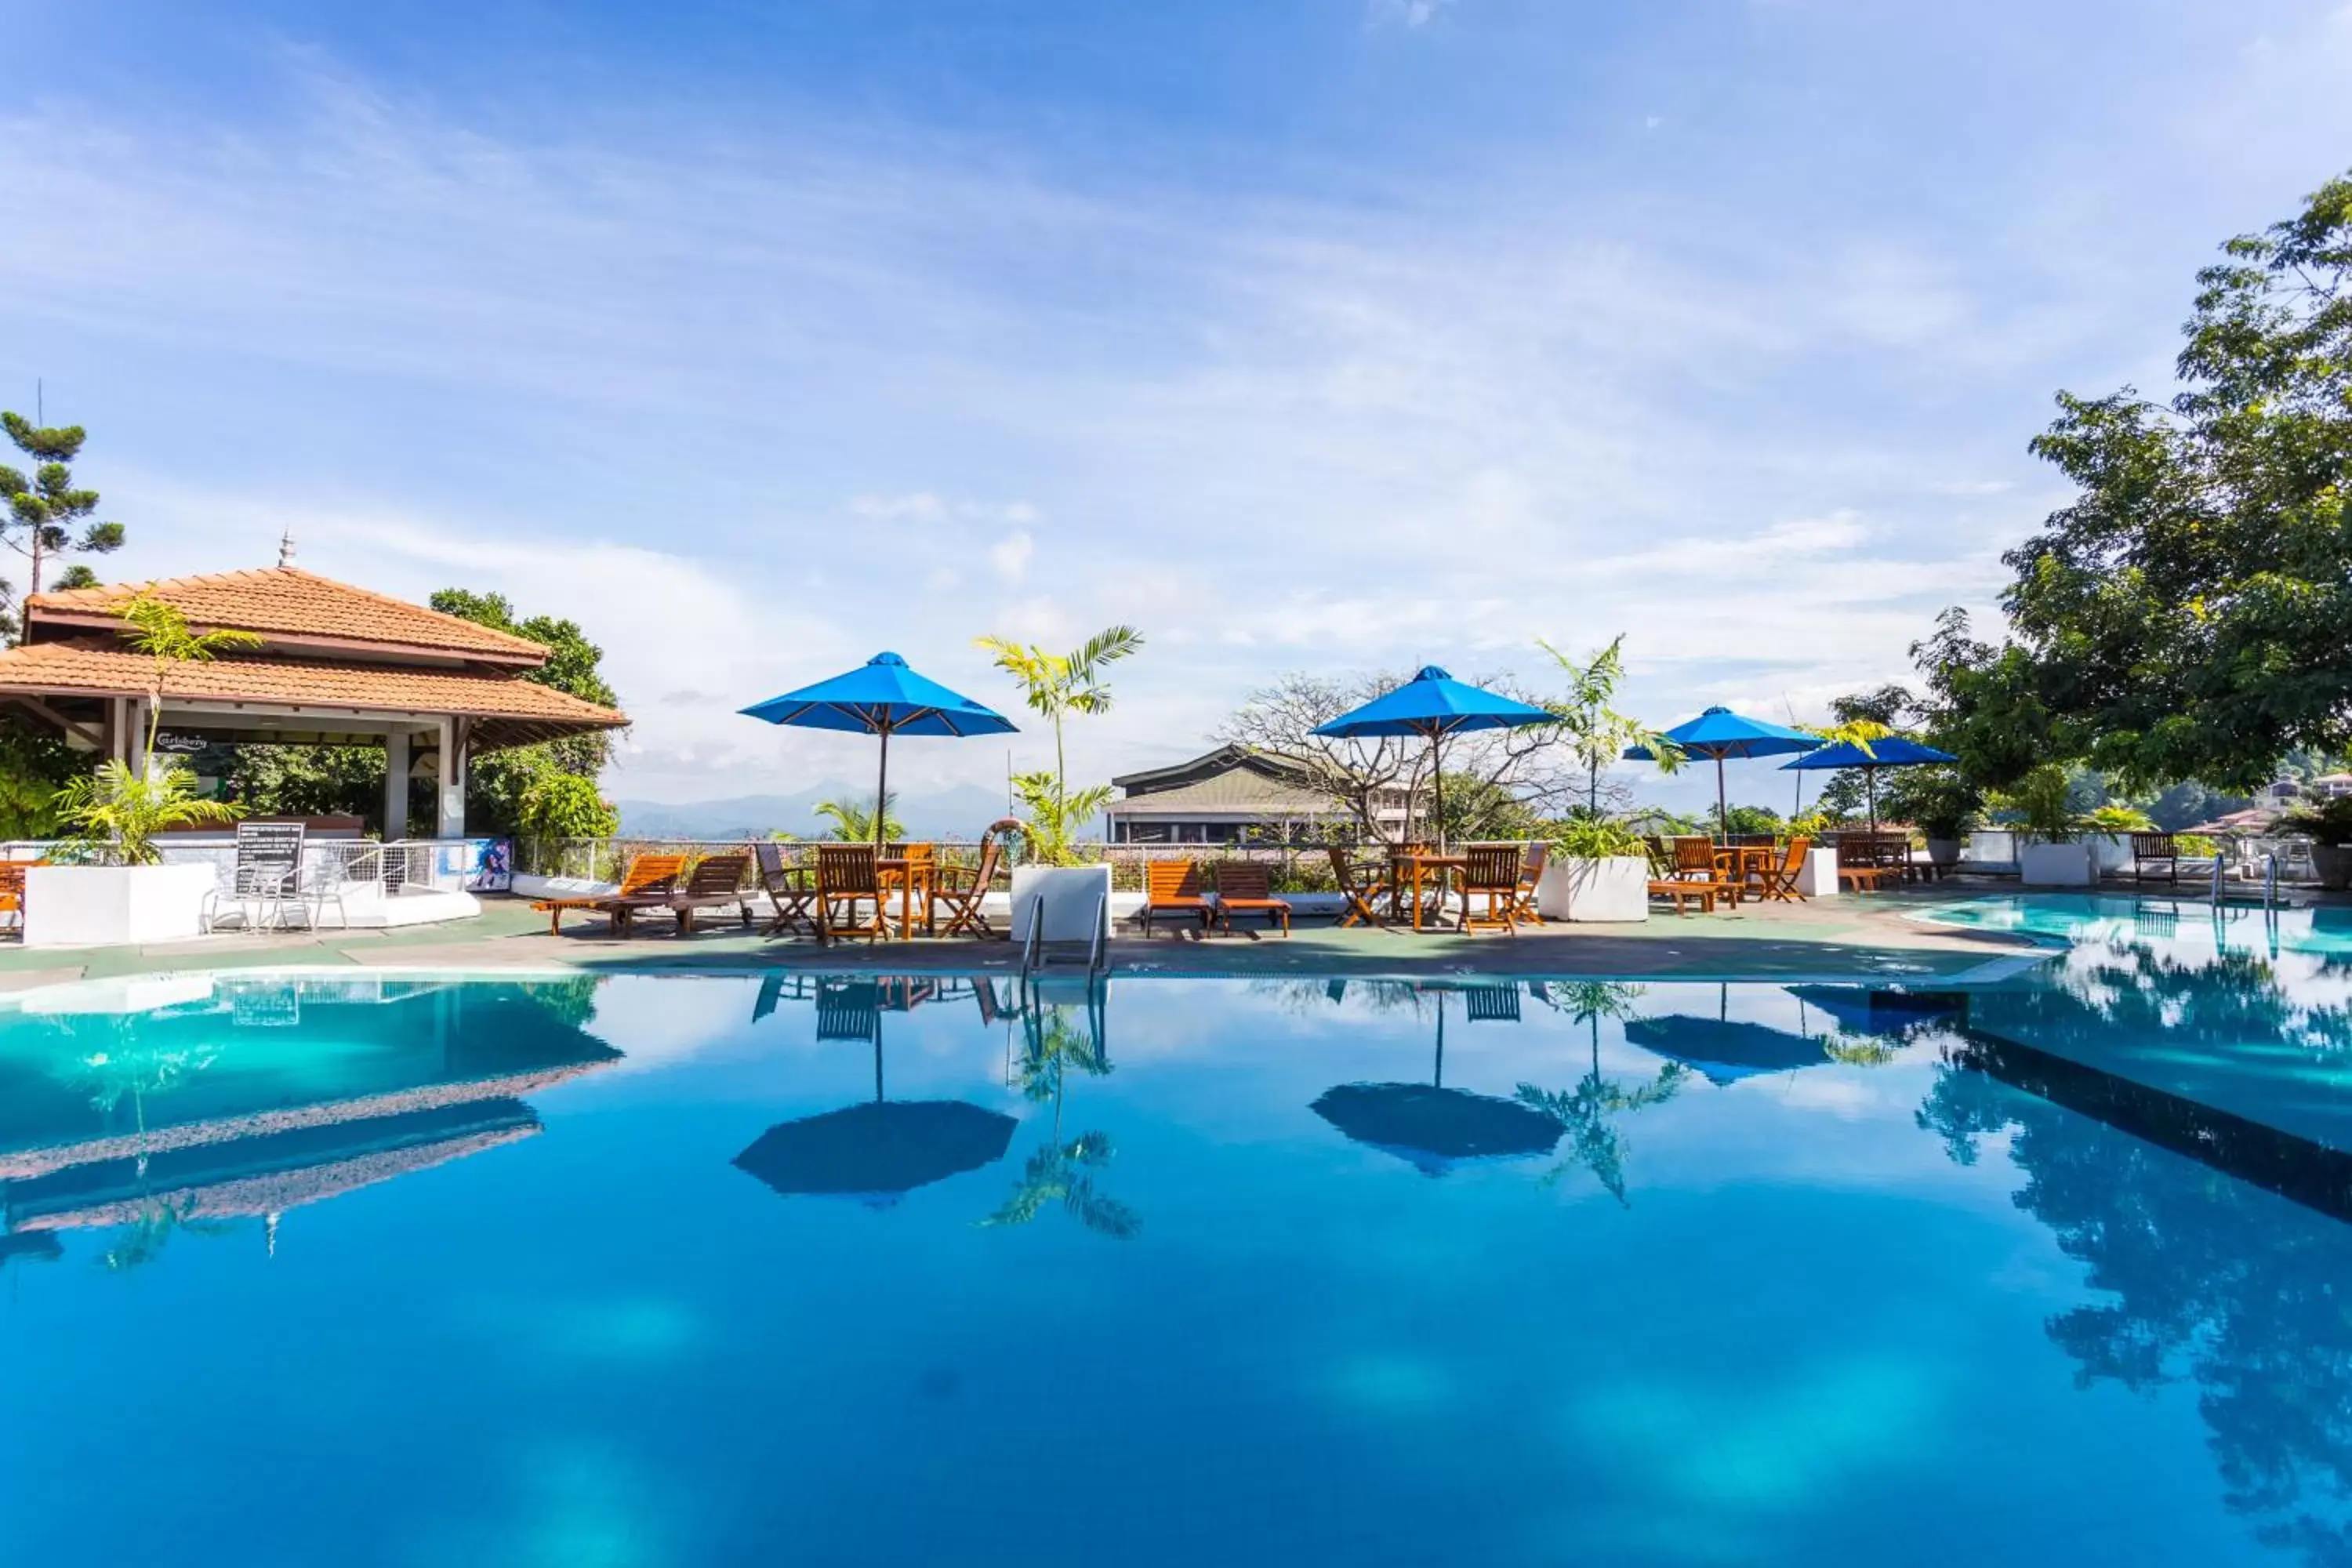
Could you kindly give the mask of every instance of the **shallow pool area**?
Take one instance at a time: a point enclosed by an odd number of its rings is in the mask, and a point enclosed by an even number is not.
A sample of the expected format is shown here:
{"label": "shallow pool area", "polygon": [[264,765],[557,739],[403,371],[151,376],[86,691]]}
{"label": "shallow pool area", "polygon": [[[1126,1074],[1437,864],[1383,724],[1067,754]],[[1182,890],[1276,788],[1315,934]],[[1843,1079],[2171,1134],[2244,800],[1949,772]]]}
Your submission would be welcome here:
{"label": "shallow pool area", "polygon": [[[1633,982],[1126,979],[1024,988],[1007,977],[631,974],[492,980],[360,972],[176,976],[37,991],[0,1013],[0,1344],[8,1368],[0,1499],[11,1563],[1015,1563],[1057,1554],[1115,1563],[2313,1563],[2340,1561],[2352,1515],[2352,1234],[2328,1188],[2340,1010],[2326,955],[2205,954],[2110,931],[2038,973],[1985,989]],[[2238,1076],[2294,1085],[2231,1108],[2138,1068],[2138,1037],[2270,1052]]]}

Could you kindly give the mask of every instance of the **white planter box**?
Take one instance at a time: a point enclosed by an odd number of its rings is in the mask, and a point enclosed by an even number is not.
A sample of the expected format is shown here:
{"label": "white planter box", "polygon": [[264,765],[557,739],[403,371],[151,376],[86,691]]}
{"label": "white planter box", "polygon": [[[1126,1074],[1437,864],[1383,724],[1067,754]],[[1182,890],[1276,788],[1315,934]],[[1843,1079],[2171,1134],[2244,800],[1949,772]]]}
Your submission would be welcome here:
{"label": "white planter box", "polygon": [[1537,884],[1536,900],[1538,910],[1545,919],[1583,922],[1630,922],[1648,920],[1648,862],[1642,857],[1621,857],[1602,859],[1559,858],[1549,859]]}
{"label": "white planter box", "polygon": [[1017,867],[1012,870],[1012,937],[1016,942],[1027,941],[1031,921],[1043,907],[1042,940],[1049,942],[1089,942],[1098,931],[1108,938],[1109,932],[1111,868],[1105,865],[1077,868]]}
{"label": "white planter box", "polygon": [[70,948],[128,945],[193,939],[202,934],[202,905],[219,882],[215,867],[208,864],[169,864],[138,867],[37,866],[27,868],[25,900],[25,945],[29,948]]}
{"label": "white planter box", "polygon": [[1840,890],[1835,847],[1823,845],[1810,848],[1796,879],[1797,891],[1809,898],[1838,897]]}
{"label": "white planter box", "polygon": [[2088,887],[2094,883],[2094,860],[2092,847],[2084,842],[2035,843],[2020,841],[2016,853],[2021,880],[2028,885],[2057,887]]}
{"label": "white planter box", "polygon": [[2090,837],[2084,841],[2093,853],[2096,870],[2101,875],[2128,868],[2133,861],[2129,834],[2102,834]]}

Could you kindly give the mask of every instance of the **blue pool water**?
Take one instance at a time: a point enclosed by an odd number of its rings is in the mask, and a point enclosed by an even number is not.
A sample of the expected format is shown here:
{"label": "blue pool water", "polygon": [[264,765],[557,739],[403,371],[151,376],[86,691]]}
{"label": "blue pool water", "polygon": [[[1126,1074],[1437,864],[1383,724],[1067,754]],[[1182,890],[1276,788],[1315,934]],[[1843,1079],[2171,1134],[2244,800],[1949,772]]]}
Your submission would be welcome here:
{"label": "blue pool water", "polygon": [[2337,1144],[2114,1070],[2132,1038],[2198,1013],[2276,1020],[2305,1057],[2326,1058],[2324,975],[2217,972],[2118,1013],[2119,982],[2064,964],[1978,993],[1699,984],[1131,981],[1020,1003],[1005,982],[619,975],[526,984],[360,975],[190,977],[39,993],[0,1018],[0,1541],[15,1564],[1373,1563],[2285,1563],[2344,1562],[2352,1503],[2352,1201],[2329,1184]]}

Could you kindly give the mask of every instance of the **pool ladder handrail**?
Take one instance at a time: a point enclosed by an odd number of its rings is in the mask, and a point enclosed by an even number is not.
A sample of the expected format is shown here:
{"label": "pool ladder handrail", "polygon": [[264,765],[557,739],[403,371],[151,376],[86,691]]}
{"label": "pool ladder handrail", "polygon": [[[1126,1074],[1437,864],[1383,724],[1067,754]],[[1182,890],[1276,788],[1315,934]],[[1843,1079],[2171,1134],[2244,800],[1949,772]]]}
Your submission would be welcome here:
{"label": "pool ladder handrail", "polygon": [[[1018,969],[1019,975],[1024,978],[1044,964],[1043,930],[1045,922],[1045,896],[1041,893],[1032,898],[1028,930],[1024,939]],[[1108,896],[1098,894],[1094,908],[1094,916],[1090,930],[1087,972],[1090,977],[1108,969]]]}

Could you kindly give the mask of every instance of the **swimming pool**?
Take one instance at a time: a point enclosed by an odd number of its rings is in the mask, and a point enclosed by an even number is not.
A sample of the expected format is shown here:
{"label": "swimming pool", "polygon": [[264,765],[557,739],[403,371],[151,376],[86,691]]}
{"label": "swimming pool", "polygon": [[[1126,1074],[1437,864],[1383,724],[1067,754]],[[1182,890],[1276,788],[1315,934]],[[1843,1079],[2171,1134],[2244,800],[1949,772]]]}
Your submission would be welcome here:
{"label": "swimming pool", "polygon": [[627,975],[499,983],[385,974],[193,976],[42,993],[0,1017],[0,1337],[8,1366],[0,1493],[10,1563],[2287,1563],[2338,1548],[2352,1475],[2352,1230],[2326,1205],[2159,1120],[2175,1100],[1986,1025],[2069,984],[2064,967],[1980,993],[1748,984],[1133,980],[1023,997],[1004,979]]}

